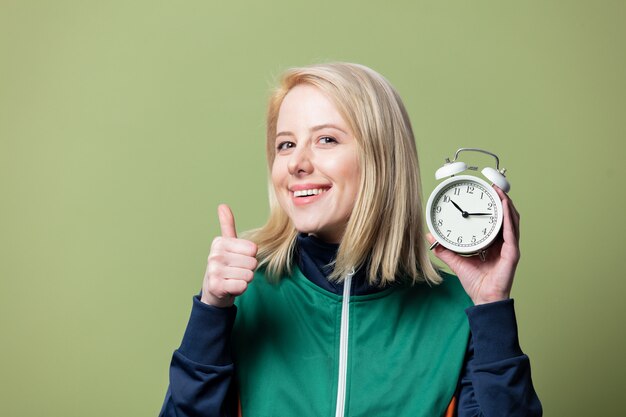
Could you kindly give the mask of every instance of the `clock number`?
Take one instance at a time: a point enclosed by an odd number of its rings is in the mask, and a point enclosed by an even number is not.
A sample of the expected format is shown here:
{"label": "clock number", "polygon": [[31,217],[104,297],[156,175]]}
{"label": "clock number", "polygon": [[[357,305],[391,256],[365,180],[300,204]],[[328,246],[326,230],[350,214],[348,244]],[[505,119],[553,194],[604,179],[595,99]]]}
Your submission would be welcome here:
{"label": "clock number", "polygon": [[444,195],[443,200],[443,202],[448,202],[450,201],[450,197],[448,195]]}
{"label": "clock number", "polygon": [[451,230],[447,230],[446,238],[447,237],[449,237],[451,232]]}
{"label": "clock number", "polygon": [[482,191],[481,194],[480,198],[482,201],[484,194]]}
{"label": "clock number", "polygon": [[488,210],[492,210],[493,206],[493,203],[489,202],[491,203],[488,203]]}
{"label": "clock number", "polygon": [[441,206],[437,206],[435,210],[437,212],[435,213],[440,213],[442,209]]}
{"label": "clock number", "polygon": [[443,225],[443,221],[444,220],[440,219],[437,221],[438,226],[442,226]]}
{"label": "clock number", "polygon": [[494,224],[496,221],[496,217],[492,216],[489,219],[489,224]]}
{"label": "clock number", "polygon": [[473,235],[471,241],[473,243],[475,243],[477,240],[475,235]]}
{"label": "clock number", "polygon": [[462,236],[459,236],[457,239],[458,244],[459,243],[462,243],[463,239],[462,240]]}
{"label": "clock number", "polygon": [[466,193],[469,194],[473,194],[474,192],[474,187],[468,185],[467,188]]}
{"label": "clock number", "polygon": [[483,231],[483,235],[486,235],[487,233],[487,229],[485,229],[487,228],[483,229],[482,233]]}
{"label": "clock number", "polygon": [[454,195],[460,195],[460,188],[455,188],[454,191]]}

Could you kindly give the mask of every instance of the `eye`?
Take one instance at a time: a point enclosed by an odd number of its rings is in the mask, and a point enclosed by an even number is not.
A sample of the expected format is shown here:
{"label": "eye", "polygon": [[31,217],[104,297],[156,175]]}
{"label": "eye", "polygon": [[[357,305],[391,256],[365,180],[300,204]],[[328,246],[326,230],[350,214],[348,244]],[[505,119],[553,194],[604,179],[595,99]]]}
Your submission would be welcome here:
{"label": "eye", "polygon": [[290,141],[283,141],[279,143],[276,148],[278,152],[282,151],[295,147],[295,143],[294,143]]}
{"label": "eye", "polygon": [[328,144],[337,143],[336,139],[332,138],[334,137],[326,136],[324,136],[319,139],[319,143],[324,144]]}

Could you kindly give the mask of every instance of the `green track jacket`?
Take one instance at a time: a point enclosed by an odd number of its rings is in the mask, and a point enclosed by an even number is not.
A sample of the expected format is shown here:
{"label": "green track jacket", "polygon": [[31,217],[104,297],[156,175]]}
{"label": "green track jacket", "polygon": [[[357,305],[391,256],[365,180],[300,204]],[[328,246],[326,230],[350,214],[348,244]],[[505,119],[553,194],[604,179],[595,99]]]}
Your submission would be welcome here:
{"label": "green track jacket", "polygon": [[437,286],[420,285],[391,287],[376,294],[357,296],[348,294],[351,277],[346,278],[344,295],[333,294],[313,284],[296,268],[291,276],[282,278],[277,284],[269,283],[260,270],[243,296],[237,298],[238,312],[233,335],[237,380],[243,417],[271,416],[288,417],[426,416],[430,417],[443,415],[456,389],[468,342],[469,328],[464,310],[472,304],[456,277],[444,274],[444,282]]}

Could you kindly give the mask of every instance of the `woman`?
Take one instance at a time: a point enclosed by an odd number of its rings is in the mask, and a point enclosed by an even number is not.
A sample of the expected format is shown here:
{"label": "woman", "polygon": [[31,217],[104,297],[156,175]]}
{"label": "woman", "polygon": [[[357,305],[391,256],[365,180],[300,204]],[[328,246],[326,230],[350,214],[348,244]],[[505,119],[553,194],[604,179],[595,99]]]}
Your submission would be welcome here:
{"label": "woman", "polygon": [[245,416],[436,416],[449,415],[470,416],[541,415],[541,405],[532,386],[528,359],[519,348],[513,305],[509,295],[519,255],[519,216],[507,195],[497,189],[503,203],[504,220],[502,238],[490,248],[485,261],[459,256],[439,246],[434,252],[459,278],[437,271],[429,261],[424,236],[417,155],[409,119],[398,94],[382,76],[361,65],[337,63],[288,70],[270,100],[267,124],[267,156],[271,174],[271,213],[267,224],[244,239],[237,238],[233,216],[226,205],[218,207],[221,235],[213,241],[201,295],[194,298],[192,314],[180,348],[174,353],[170,370],[170,384],[161,416],[231,416],[241,412]]}

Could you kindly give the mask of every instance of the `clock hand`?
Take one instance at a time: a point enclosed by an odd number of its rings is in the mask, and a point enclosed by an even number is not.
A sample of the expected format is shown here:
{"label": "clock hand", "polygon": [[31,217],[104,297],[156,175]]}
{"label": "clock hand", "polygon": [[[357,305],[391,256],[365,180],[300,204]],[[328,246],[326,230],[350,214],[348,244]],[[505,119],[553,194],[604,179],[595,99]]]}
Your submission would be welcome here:
{"label": "clock hand", "polygon": [[471,216],[472,215],[493,215],[493,213],[466,213]]}
{"label": "clock hand", "polygon": [[455,207],[460,211],[461,211],[463,217],[466,218],[467,218],[469,214],[465,211],[461,209],[459,205],[457,205],[454,201],[450,199],[450,200]]}

